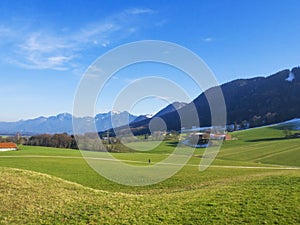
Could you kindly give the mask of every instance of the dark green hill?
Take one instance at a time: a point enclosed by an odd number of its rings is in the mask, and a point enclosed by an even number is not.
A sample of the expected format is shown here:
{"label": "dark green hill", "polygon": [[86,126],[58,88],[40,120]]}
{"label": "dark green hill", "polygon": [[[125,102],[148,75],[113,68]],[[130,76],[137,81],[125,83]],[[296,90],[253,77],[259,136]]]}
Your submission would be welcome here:
{"label": "dark green hill", "polygon": [[[223,93],[227,111],[227,124],[247,124],[251,127],[255,127],[265,125],[281,122],[295,118],[300,116],[300,67],[296,67],[291,70],[284,70],[267,77],[257,77],[249,79],[240,79],[229,82],[220,86]],[[164,120],[169,130],[180,130],[181,127],[192,127],[194,123],[193,117],[195,116],[192,108],[196,106],[201,126],[211,126],[211,119],[210,110],[206,96],[211,95],[217,89],[214,86],[198,96],[195,100],[178,110],[173,111],[158,116]],[[138,131],[138,133],[148,132],[148,125],[151,119],[147,119],[130,125],[134,132]],[[185,121],[184,125],[180,123],[180,119],[179,115],[183,115],[187,118],[191,118],[190,121]]]}

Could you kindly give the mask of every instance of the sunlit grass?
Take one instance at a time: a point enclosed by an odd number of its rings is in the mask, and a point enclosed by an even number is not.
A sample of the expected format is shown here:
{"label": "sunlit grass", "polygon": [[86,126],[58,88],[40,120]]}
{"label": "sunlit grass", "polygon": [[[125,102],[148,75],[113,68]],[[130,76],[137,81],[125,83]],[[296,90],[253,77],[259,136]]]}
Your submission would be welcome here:
{"label": "sunlit grass", "polygon": [[188,190],[170,193],[148,194],[125,194],[117,192],[108,192],[95,190],[46,175],[28,171],[0,168],[0,198],[2,203],[0,207],[0,224],[7,224],[128,224],[140,224],[144,223],[165,224],[239,224],[244,223],[259,224],[263,223],[292,224],[299,224],[299,200],[300,180],[299,173],[291,172],[282,172],[257,176],[238,176],[240,178],[205,181],[198,182],[201,186],[192,188]]}
{"label": "sunlit grass", "polygon": [[[186,224],[239,224],[244,223],[259,224],[263,223],[294,224],[299,223],[300,187],[300,170],[290,167],[300,167],[299,151],[300,139],[284,139],[282,131],[270,128],[263,128],[232,133],[237,140],[224,142],[217,157],[209,168],[203,172],[199,172],[199,164],[206,149],[196,149],[190,160],[179,172],[169,179],[157,184],[141,187],[126,186],[114,183],[101,176],[90,167],[82,156],[80,151],[75,150],[40,147],[22,146],[20,151],[0,152],[0,161],[0,224],[99,224],[108,223],[139,224],[143,223]],[[177,144],[170,141],[164,141],[155,150],[130,153],[112,153],[114,157],[131,165],[148,166],[151,158],[151,164],[161,161],[170,155]],[[91,155],[100,158],[109,153],[92,153]],[[148,143],[132,143],[137,146]]]}

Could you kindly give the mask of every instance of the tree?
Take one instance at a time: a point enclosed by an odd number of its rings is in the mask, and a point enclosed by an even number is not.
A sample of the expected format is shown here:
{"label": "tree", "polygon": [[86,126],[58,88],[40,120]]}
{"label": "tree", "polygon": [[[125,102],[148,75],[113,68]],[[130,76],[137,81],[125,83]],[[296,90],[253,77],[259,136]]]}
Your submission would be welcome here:
{"label": "tree", "polygon": [[289,127],[285,127],[283,131],[284,134],[286,138],[287,138],[291,137],[292,133],[290,128]]}

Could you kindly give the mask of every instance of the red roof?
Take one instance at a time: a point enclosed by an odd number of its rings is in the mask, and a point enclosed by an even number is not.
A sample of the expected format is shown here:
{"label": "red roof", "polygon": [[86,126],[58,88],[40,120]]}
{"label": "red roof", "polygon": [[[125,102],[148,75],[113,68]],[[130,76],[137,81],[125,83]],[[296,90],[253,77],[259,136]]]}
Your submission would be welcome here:
{"label": "red roof", "polygon": [[8,142],[4,143],[0,143],[0,148],[17,148],[17,145],[14,143],[10,142],[6,143]]}

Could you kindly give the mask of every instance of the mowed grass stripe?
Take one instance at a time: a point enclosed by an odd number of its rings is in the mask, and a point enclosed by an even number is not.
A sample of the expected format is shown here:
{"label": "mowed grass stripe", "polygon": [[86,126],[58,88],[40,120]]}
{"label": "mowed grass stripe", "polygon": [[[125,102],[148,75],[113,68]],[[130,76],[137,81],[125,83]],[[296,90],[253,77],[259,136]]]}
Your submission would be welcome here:
{"label": "mowed grass stripe", "polygon": [[260,158],[255,158],[255,162],[256,161],[272,157],[277,155],[281,155],[285,153],[287,153],[293,151],[298,151],[300,150],[299,146],[290,146],[292,147],[288,147],[284,149],[280,149],[277,151],[273,153],[270,153],[264,156],[258,157]]}
{"label": "mowed grass stripe", "polygon": [[266,147],[261,147],[253,149],[246,151],[240,150],[240,151],[230,155],[230,157],[225,157],[221,155],[218,157],[223,158],[232,159],[236,160],[253,161],[258,160],[261,158],[267,157],[272,155],[275,154],[283,152],[288,150],[299,149],[300,149],[299,146],[296,145],[292,146],[288,145],[283,147],[274,147],[277,145],[274,145]]}
{"label": "mowed grass stripe", "polygon": [[[282,130],[275,129],[276,127],[272,128],[268,127],[266,128],[260,128],[253,130],[248,130],[235,132],[231,135],[235,137],[239,140],[233,141],[229,141],[224,143],[219,154],[218,154],[217,158],[225,160],[252,162],[264,163],[281,165],[292,166],[300,166],[300,139],[288,139],[284,138]],[[283,156],[281,157],[277,157],[275,156]],[[255,136],[255,131],[257,133]]]}

